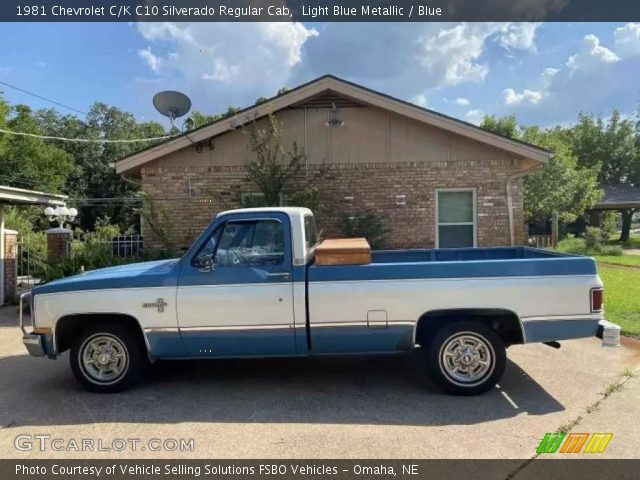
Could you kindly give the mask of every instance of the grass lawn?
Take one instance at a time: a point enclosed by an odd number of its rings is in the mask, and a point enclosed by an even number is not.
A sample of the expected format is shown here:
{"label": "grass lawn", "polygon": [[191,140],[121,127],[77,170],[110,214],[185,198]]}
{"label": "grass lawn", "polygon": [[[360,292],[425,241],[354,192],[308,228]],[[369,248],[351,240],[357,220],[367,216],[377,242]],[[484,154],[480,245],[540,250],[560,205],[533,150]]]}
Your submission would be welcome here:
{"label": "grass lawn", "polygon": [[623,265],[626,266],[640,267],[640,255],[622,255],[620,256],[595,256],[594,258],[599,262],[605,264]]}
{"label": "grass lawn", "polygon": [[[608,320],[621,326],[623,330],[624,335],[640,338],[640,269],[613,267],[607,266],[603,264],[599,264],[599,273],[604,283],[605,293],[605,318]],[[626,258],[624,257],[610,257],[613,258]]]}

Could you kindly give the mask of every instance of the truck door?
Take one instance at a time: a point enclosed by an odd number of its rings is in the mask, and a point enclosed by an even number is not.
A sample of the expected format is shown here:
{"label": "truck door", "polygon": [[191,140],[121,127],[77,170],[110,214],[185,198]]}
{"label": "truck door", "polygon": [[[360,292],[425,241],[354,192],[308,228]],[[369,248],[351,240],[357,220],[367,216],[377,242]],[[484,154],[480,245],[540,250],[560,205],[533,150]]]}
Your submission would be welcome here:
{"label": "truck door", "polygon": [[289,219],[285,214],[271,213],[257,217],[235,216],[217,226],[191,258],[185,258],[178,284],[177,299],[178,321],[185,348],[190,356],[200,357],[291,355],[295,353],[292,268],[292,249]]}

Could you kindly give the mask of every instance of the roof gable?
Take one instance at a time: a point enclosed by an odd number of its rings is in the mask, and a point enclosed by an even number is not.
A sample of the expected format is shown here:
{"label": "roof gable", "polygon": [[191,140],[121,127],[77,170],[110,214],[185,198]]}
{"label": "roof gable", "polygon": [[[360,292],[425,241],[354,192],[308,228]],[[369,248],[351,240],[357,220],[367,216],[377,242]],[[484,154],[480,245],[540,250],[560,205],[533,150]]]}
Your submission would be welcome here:
{"label": "roof gable", "polygon": [[421,107],[330,75],[326,75],[266,101],[242,110],[230,117],[223,118],[140,151],[117,161],[115,165],[117,173],[122,174],[138,170],[142,165],[189,146],[235,129],[254,120],[290,107],[303,106],[307,104],[314,106],[324,106],[336,101],[336,106],[368,106],[377,107],[474,140],[484,143],[520,156],[545,163],[553,155],[548,151],[530,144],[502,136],[482,129],[474,125]]}

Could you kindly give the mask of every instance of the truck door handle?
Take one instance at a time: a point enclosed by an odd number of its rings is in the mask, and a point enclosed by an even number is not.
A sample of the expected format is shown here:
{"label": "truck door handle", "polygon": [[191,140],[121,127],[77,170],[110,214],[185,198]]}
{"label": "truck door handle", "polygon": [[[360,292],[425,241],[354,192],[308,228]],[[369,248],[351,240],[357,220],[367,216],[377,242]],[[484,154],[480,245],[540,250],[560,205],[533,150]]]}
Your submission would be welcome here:
{"label": "truck door handle", "polygon": [[279,272],[277,273],[267,273],[267,276],[270,277],[280,277],[286,279],[288,279],[290,275],[288,272]]}

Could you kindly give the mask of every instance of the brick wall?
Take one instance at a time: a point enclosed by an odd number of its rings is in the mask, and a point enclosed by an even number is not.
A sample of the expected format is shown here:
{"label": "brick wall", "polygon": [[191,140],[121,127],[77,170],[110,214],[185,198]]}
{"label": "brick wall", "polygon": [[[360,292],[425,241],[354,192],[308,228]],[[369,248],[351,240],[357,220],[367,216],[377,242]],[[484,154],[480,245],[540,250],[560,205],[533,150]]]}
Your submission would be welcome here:
{"label": "brick wall", "polygon": [[5,304],[17,303],[17,232],[5,232],[4,278],[4,288]]}
{"label": "brick wall", "polygon": [[[386,219],[390,231],[384,243],[389,248],[434,247],[435,241],[435,197],[437,188],[475,188],[477,197],[477,246],[501,246],[510,244],[506,183],[507,176],[522,171],[520,160],[500,159],[469,160],[428,162],[333,164],[328,173],[319,183],[326,210],[317,214],[318,227],[324,230],[325,236],[339,236],[338,220],[341,212],[354,212],[370,209],[380,212]],[[174,224],[177,247],[187,247],[197,237],[219,211],[241,207],[241,194],[258,191],[245,181],[242,167],[205,166],[167,167],[154,167],[153,163],[141,169],[142,189],[155,199],[156,204],[170,214]],[[523,211],[523,180],[518,178],[511,183],[514,208],[515,244],[525,244],[525,233]],[[158,238],[148,226],[142,226],[147,246],[154,248],[160,247]],[[406,195],[406,206],[396,205],[395,195]],[[353,197],[353,201],[345,201],[344,196]]]}
{"label": "brick wall", "polygon": [[71,251],[72,231],[64,228],[55,228],[46,231],[47,237],[47,259],[49,263],[56,263],[71,255]]}

